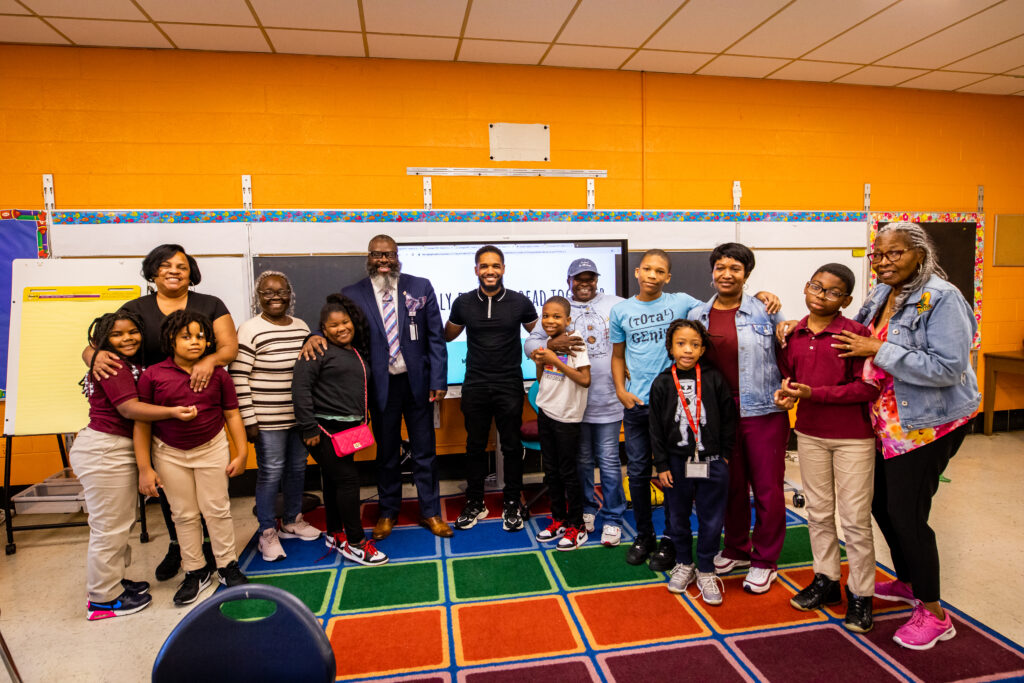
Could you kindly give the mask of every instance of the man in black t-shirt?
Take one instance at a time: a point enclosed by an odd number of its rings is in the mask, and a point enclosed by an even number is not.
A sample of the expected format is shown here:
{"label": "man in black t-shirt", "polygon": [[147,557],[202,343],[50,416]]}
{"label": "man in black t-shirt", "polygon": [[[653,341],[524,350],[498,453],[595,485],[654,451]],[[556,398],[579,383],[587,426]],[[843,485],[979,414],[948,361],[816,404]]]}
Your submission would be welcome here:
{"label": "man in black t-shirt", "polygon": [[467,477],[466,504],[454,525],[456,529],[469,529],[488,514],[484,499],[484,481],[488,473],[488,461],[485,451],[492,418],[496,424],[504,465],[505,484],[504,488],[503,523],[505,531],[518,531],[524,527],[524,512],[521,500],[523,469],[523,454],[520,433],[524,397],[522,367],[523,354],[520,325],[529,333],[537,323],[538,315],[532,302],[520,293],[505,289],[502,280],[505,268],[503,253],[497,246],[487,245],[477,250],[475,271],[480,287],[455,298],[445,330],[446,341],[453,341],[465,328],[467,333],[466,372],[462,390],[461,405],[467,433]]}

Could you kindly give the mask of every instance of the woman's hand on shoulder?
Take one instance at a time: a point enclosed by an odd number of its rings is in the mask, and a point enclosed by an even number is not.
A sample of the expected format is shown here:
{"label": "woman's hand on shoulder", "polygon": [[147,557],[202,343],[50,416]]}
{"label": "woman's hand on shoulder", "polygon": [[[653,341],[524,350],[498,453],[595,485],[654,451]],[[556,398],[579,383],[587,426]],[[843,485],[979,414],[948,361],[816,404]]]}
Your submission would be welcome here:
{"label": "woman's hand on shoulder", "polygon": [[105,350],[98,350],[94,357],[92,374],[97,381],[107,379],[112,376],[116,376],[122,367],[120,358],[115,354]]}
{"label": "woman's hand on shoulder", "polygon": [[796,326],[800,322],[797,320],[785,320],[776,325],[775,334],[778,342],[782,348],[785,348],[788,335]]}
{"label": "woman's hand on shoulder", "polygon": [[760,291],[754,297],[765,304],[765,310],[769,315],[773,315],[781,310],[781,302],[778,296],[770,292]]}
{"label": "woman's hand on shoulder", "polygon": [[880,348],[883,343],[875,337],[858,335],[848,330],[842,332],[832,337],[837,341],[831,346],[840,351],[839,358],[856,357],[867,357],[874,356]]}
{"label": "woman's hand on shoulder", "polygon": [[217,366],[216,361],[213,355],[209,355],[196,362],[191,371],[190,386],[192,390],[198,393],[206,389]]}
{"label": "woman's hand on shoulder", "polygon": [[324,337],[317,335],[313,335],[304,343],[299,355],[303,360],[310,361],[314,360],[319,355],[324,355],[327,347],[327,342]]}

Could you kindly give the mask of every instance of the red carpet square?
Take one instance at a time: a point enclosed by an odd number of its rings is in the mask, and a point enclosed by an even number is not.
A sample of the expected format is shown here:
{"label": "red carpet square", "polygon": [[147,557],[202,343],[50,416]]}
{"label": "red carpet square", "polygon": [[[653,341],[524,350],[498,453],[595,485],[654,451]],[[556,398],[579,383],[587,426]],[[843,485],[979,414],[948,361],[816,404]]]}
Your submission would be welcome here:
{"label": "red carpet square", "polygon": [[710,633],[680,597],[668,592],[663,584],[652,586],[641,586],[570,594],[570,599],[591,644],[596,650],[635,644],[677,640],[702,636]]}
{"label": "red carpet square", "polygon": [[[464,495],[442,498],[442,515],[445,521],[449,523],[454,522],[461,512],[466,500]],[[494,492],[486,493],[484,501],[488,509],[487,519],[501,518],[503,505],[503,494],[500,490]],[[550,502],[546,495],[540,498],[530,509],[531,516],[542,516],[550,513]],[[533,495],[529,490],[524,493],[525,500],[529,500]]]}
{"label": "red carpet square", "polygon": [[456,635],[456,661],[458,665],[490,663],[519,659],[564,654],[574,654],[584,651],[582,640],[573,624],[567,606],[559,596],[452,606],[453,631]]}
{"label": "red carpet square", "polygon": [[[396,525],[417,525],[420,518],[419,502],[415,499],[405,499],[401,503]],[[379,505],[376,501],[363,504],[361,511],[361,522],[364,527],[372,527],[376,524],[379,514]]]}
{"label": "red carpet square", "polygon": [[714,681],[718,683],[738,683],[753,681],[742,669],[736,660],[731,657],[720,643],[714,641],[677,645],[661,646],[597,655],[598,661],[607,679],[616,683],[647,683],[680,679],[681,672],[690,672],[685,677],[693,680]]}
{"label": "red carpet square", "polygon": [[[421,670],[449,667],[448,632],[444,607],[422,609],[333,618],[328,623],[326,631],[336,657],[338,678],[349,678],[390,675]],[[385,634],[401,634],[401,637],[389,638]]]}
{"label": "red carpet square", "polygon": [[829,624],[794,629],[778,632],[728,638],[727,642],[751,668],[759,680],[789,683],[824,681],[831,683],[856,683],[901,680],[883,661],[837,625]]}
{"label": "red carpet square", "polygon": [[[452,683],[452,679],[451,674],[444,672],[433,672],[428,674],[416,674],[395,678],[388,678],[386,683]],[[380,679],[371,678],[369,679],[360,679],[350,683],[362,683],[365,681],[376,681]]]}
{"label": "red carpet square", "polygon": [[459,672],[457,680],[461,683],[520,683],[525,680],[540,681],[557,681],[561,683],[589,683],[601,680],[591,660],[582,657],[546,661],[534,664],[516,664],[472,670],[467,672]]}
{"label": "red carpet square", "polygon": [[723,577],[724,588],[723,603],[718,606],[708,606],[699,597],[695,586],[690,586],[687,592],[697,609],[711,621],[717,631],[723,633],[731,633],[756,628],[760,629],[814,622],[825,621],[824,615],[819,612],[801,612],[790,606],[789,600],[797,592],[777,580],[766,593],[756,595],[748,593],[742,589],[744,575]]}
{"label": "red carpet square", "polygon": [[[809,585],[814,577],[813,567],[780,571],[780,577],[786,578],[798,591]],[[842,619],[845,615],[847,605],[846,604],[845,586],[848,578],[849,568],[847,562],[842,562],[841,567],[841,576],[840,580],[844,588],[842,592],[843,601],[839,604],[825,607],[825,611],[831,615]],[[872,602],[872,608],[873,614],[885,613],[911,609],[905,603],[888,601],[874,598]],[[886,581],[895,578],[876,567],[876,581]]]}
{"label": "red carpet square", "polygon": [[965,680],[990,680],[997,677],[1024,677],[1024,656],[1012,650],[993,637],[950,612],[957,634],[953,639],[937,643],[931,650],[917,651],[901,647],[892,640],[894,632],[908,620],[909,614],[891,615],[875,620],[875,628],[865,636],[873,644],[918,679],[930,682],[941,682]]}

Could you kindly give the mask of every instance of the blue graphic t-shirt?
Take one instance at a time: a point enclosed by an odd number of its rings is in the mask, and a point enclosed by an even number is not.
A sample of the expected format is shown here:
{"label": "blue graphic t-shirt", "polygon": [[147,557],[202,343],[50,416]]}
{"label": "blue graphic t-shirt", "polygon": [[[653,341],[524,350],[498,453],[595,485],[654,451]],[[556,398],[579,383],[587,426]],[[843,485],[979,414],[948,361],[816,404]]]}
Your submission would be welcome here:
{"label": "blue graphic t-shirt", "polygon": [[671,363],[665,345],[665,332],[672,321],[679,318],[685,319],[690,309],[703,303],[688,294],[680,292],[674,293],[665,292],[658,299],[648,302],[640,301],[635,296],[617,304],[612,308],[610,318],[610,339],[613,344],[625,342],[626,346],[625,359],[630,378],[625,388],[647,404],[651,385],[656,376]]}

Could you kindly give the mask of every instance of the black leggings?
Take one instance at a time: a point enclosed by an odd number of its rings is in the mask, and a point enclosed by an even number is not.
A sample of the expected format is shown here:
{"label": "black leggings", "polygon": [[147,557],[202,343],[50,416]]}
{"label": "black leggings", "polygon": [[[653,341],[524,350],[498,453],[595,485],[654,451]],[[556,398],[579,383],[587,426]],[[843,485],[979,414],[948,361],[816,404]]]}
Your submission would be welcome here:
{"label": "black leggings", "polygon": [[939,557],[934,532],[928,523],[932,500],[938,488],[939,477],[962,444],[968,428],[965,424],[931,443],[906,453],[886,459],[877,451],[876,460],[872,513],[889,546],[898,580],[912,584],[914,597],[924,602],[934,602],[940,599]]}
{"label": "black leggings", "polygon": [[[330,439],[321,432],[319,443],[310,449],[310,453],[320,467],[322,479],[326,529],[329,534],[344,531],[350,545],[356,545],[362,542],[365,536],[361,521],[360,508],[361,504],[358,471],[354,455],[339,457],[335,453]],[[356,426],[361,423],[321,420],[320,423],[328,432],[333,433]]]}

